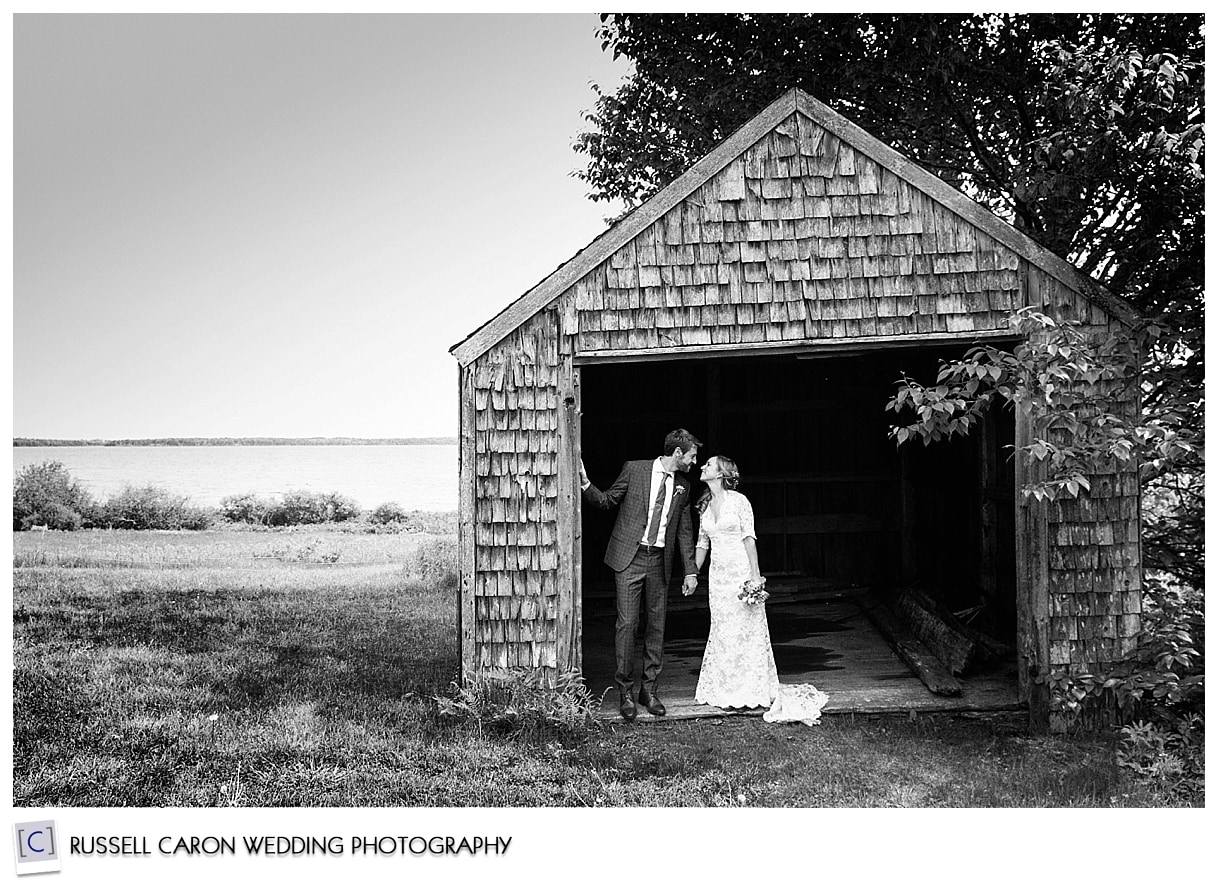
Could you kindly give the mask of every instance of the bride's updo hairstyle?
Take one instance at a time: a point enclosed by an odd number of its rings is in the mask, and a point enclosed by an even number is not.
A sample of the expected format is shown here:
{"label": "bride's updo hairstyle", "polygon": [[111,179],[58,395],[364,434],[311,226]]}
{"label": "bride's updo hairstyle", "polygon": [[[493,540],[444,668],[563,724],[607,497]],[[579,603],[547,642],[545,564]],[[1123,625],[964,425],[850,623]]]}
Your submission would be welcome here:
{"label": "bride's updo hairstyle", "polygon": [[740,475],[738,467],[734,461],[722,455],[715,456],[721,475],[724,489],[729,490],[734,490],[738,487],[740,480]]}
{"label": "bride's updo hairstyle", "polygon": [[[707,459],[715,461],[720,473],[719,477],[725,490],[734,490],[738,487],[740,479],[739,469],[734,461],[722,455],[717,455]],[[712,495],[708,486],[696,503],[696,508],[700,515],[705,512],[710,503]]]}

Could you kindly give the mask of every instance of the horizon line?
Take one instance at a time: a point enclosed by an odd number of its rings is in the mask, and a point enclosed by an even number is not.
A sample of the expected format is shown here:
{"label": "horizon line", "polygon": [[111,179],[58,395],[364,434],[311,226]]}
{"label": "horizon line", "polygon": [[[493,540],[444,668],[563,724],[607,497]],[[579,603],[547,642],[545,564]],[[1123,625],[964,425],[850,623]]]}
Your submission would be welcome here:
{"label": "horizon line", "polygon": [[177,436],[110,438],[61,438],[30,436],[14,436],[13,443],[14,447],[29,446],[86,446],[95,445],[175,443],[182,446],[224,443],[305,443],[316,444],[328,442],[379,444],[424,443],[457,443],[457,436],[409,436],[387,437],[335,436]]}

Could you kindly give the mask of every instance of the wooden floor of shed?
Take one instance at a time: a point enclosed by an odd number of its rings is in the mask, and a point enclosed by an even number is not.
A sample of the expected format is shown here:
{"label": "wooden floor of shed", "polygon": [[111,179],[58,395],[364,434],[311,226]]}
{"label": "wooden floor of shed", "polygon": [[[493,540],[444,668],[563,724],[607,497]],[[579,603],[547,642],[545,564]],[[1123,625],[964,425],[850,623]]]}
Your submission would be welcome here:
{"label": "wooden floor of shed", "polygon": [[[812,683],[830,696],[824,714],[1010,710],[1019,709],[1017,676],[1013,664],[961,677],[962,693],[958,698],[933,695],[892,649],[867,616],[864,607],[873,601],[867,596],[817,598],[772,598],[767,607],[772,643],[780,679],[785,683]],[[694,694],[709,625],[709,608],[682,600],[671,604],[667,615],[664,666],[657,691],[668,710],[666,717],[653,717],[640,707],[637,722],[720,716],[732,713],[760,715],[762,710],[733,712],[694,703]],[[600,717],[620,720],[615,684],[613,638],[615,619],[610,603],[596,603],[584,623],[584,676],[591,691],[602,696]],[[636,688],[642,665],[640,638],[635,663]]]}

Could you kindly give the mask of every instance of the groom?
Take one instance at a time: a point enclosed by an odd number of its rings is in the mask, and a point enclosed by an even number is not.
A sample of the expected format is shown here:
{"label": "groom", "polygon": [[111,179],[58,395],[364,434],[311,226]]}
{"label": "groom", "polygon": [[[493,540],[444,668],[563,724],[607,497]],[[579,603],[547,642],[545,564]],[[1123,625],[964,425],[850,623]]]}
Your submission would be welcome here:
{"label": "groom", "polygon": [[701,442],[684,429],[676,429],[665,437],[663,455],[653,460],[627,461],[613,485],[605,493],[591,484],[581,459],[580,470],[583,497],[593,506],[606,510],[618,505],[619,509],[604,560],[615,573],[617,614],[615,651],[621,715],[630,722],[638,713],[632,696],[634,641],[641,597],[647,609],[642,680],[637,700],[654,716],[667,713],[655,691],[663,660],[663,640],[667,594],[675,545],[680,543],[686,588],[696,588],[697,580],[690,503],[690,482],[682,475],[694,465]]}

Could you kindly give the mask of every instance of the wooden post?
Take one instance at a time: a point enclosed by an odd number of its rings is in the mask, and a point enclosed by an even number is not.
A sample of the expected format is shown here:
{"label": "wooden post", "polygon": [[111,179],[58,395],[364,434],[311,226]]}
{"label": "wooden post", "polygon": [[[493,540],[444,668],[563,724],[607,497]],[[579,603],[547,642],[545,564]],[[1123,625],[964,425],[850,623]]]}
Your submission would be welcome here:
{"label": "wooden post", "polygon": [[1048,605],[1049,583],[1047,548],[1048,544],[1047,516],[1034,500],[1023,497],[1022,488],[1038,478],[1037,464],[1022,449],[1030,443],[1033,431],[1029,416],[1023,407],[1016,410],[1015,450],[1017,487],[1016,560],[1017,654],[1020,700],[1028,703],[1034,724],[1043,727],[1048,725],[1047,685],[1036,683],[1036,679],[1049,674]]}
{"label": "wooden post", "polygon": [[574,615],[575,609],[574,549],[575,489],[578,482],[574,424],[575,414],[575,399],[573,383],[573,366],[569,349],[570,337],[563,337],[558,348],[558,394],[557,465],[558,471],[557,526],[558,599],[556,641],[559,672],[569,672],[575,668],[576,660]]}
{"label": "wooden post", "polygon": [[476,653],[475,590],[475,502],[476,496],[474,363],[461,369],[459,379],[460,416],[459,421],[459,483],[458,544],[459,586],[458,622],[460,645],[460,680],[465,681],[475,674]]}
{"label": "wooden post", "polygon": [[[573,510],[571,543],[572,551],[572,584],[573,612],[571,645],[572,649],[572,670],[582,672],[582,494],[579,482],[577,465],[573,493]],[[572,365],[572,384],[575,402],[572,437],[576,465],[582,455],[582,396],[580,367]]]}

